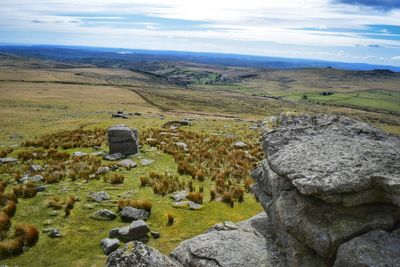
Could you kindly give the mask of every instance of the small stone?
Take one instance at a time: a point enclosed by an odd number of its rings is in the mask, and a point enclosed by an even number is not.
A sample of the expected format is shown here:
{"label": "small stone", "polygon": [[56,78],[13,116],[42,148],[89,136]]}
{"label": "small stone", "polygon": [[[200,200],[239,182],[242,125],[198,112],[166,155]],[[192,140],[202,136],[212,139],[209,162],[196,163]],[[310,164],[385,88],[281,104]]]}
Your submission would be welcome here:
{"label": "small stone", "polygon": [[114,228],[110,230],[109,233],[109,238],[116,238],[118,235],[119,228]]}
{"label": "small stone", "polygon": [[226,221],[222,224],[229,230],[235,230],[239,228],[236,224],[230,221]]}
{"label": "small stone", "polygon": [[121,211],[120,216],[123,222],[131,222],[135,220],[147,220],[149,216],[149,213],[146,211],[141,209],[137,209],[129,206],[125,206]]}
{"label": "small stone", "polygon": [[235,149],[236,148],[246,148],[249,146],[247,144],[241,141],[237,142],[234,144]]}
{"label": "small stone", "polygon": [[37,164],[33,164],[35,165],[30,165],[29,167],[29,171],[34,172],[39,172],[43,170],[42,166],[41,166]]}
{"label": "small stone", "polygon": [[46,190],[47,188],[47,186],[37,186],[36,188],[36,192],[42,192]]}
{"label": "small stone", "polygon": [[117,239],[105,238],[100,241],[100,245],[105,255],[107,255],[118,249],[119,245],[120,245],[120,241]]}
{"label": "small stone", "polygon": [[129,159],[127,159],[120,161],[118,164],[119,166],[124,167],[129,170],[129,169],[137,167],[137,164],[133,161]]}
{"label": "small stone", "polygon": [[152,231],[150,233],[153,238],[156,239],[160,238],[161,234],[160,236],[160,232]]}
{"label": "small stone", "polygon": [[188,202],[189,208],[191,210],[199,210],[203,208],[203,206],[199,204],[195,203],[191,201]]}
{"label": "small stone", "polygon": [[175,202],[179,202],[187,198],[188,192],[186,191],[180,191],[178,192],[174,192],[171,196],[171,198],[173,198]]}
{"label": "small stone", "polygon": [[174,202],[172,205],[172,207],[177,208],[188,208],[189,206],[189,202],[187,201],[181,201],[179,202]]}
{"label": "small stone", "polygon": [[24,176],[18,180],[18,182],[26,184],[26,183],[33,182],[40,182],[44,180],[44,177],[40,175],[37,175],[31,176],[26,175]]}
{"label": "small stone", "polygon": [[75,157],[83,157],[87,155],[88,155],[88,153],[77,151],[75,152],[73,152],[72,156]]}
{"label": "small stone", "polygon": [[58,238],[62,237],[62,236],[59,230],[54,228],[50,230],[48,234],[49,237],[52,238]]}
{"label": "small stone", "polygon": [[155,161],[154,160],[146,159],[142,159],[141,158],[140,163],[142,166],[146,166],[151,164]]}
{"label": "small stone", "polygon": [[189,151],[188,145],[186,143],[182,142],[176,142],[175,144],[179,147],[183,149],[185,151]]}
{"label": "small stone", "polygon": [[0,158],[0,164],[16,163],[17,161],[17,159],[9,157],[4,157],[6,158]]}
{"label": "small stone", "polygon": [[101,166],[103,167],[99,167],[96,172],[95,174],[98,175],[104,174],[109,172],[110,170],[110,168],[106,166]]}
{"label": "small stone", "polygon": [[91,156],[95,156],[95,157],[99,156],[103,156],[105,154],[103,152],[99,151],[98,152],[94,152],[89,155]]}
{"label": "small stone", "polygon": [[94,201],[99,202],[106,200],[109,200],[110,199],[109,195],[105,192],[103,191],[99,191],[101,192],[93,192],[89,193],[89,199]]}
{"label": "small stone", "polygon": [[102,158],[105,160],[114,161],[119,160],[125,158],[125,156],[123,154],[119,153],[115,153],[111,154],[107,154]]}
{"label": "small stone", "polygon": [[118,216],[115,213],[107,209],[103,209],[103,210],[96,211],[92,216],[91,214],[91,218],[95,220],[104,221],[109,221],[113,220]]}

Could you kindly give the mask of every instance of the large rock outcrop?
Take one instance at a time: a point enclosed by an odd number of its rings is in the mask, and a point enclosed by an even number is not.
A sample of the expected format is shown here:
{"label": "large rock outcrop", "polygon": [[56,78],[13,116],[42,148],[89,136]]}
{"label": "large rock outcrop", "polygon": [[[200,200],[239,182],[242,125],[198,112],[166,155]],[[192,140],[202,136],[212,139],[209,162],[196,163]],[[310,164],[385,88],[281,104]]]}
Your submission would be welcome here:
{"label": "large rock outcrop", "polygon": [[124,125],[116,125],[112,126],[108,129],[108,133],[109,153],[110,155],[118,153],[125,155],[130,155],[137,154],[139,151],[138,133],[137,129],[132,129]]}
{"label": "large rock outcrop", "polygon": [[286,256],[286,265],[291,266],[310,266],[309,258],[318,259],[326,266],[332,265],[341,244],[376,229],[392,231],[400,221],[400,138],[385,133],[368,125],[346,117],[322,115],[312,116],[288,116],[282,115],[264,124],[263,147],[266,158],[253,173],[256,183],[252,189],[269,215],[270,223],[276,226],[278,244]]}

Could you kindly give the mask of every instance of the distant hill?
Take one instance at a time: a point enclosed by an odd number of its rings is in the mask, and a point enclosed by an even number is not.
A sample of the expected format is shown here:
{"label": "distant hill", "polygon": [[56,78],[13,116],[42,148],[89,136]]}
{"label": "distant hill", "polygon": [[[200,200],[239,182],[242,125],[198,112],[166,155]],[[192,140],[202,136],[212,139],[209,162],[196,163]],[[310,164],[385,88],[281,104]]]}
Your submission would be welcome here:
{"label": "distant hill", "polygon": [[0,52],[5,53],[10,53],[28,57],[34,57],[51,60],[56,60],[65,62],[91,64],[103,67],[111,67],[121,65],[126,65],[126,63],[152,62],[161,61],[178,61],[220,65],[225,66],[250,67],[262,68],[281,69],[316,68],[333,68],[349,70],[384,70],[400,72],[400,67],[381,65],[375,65],[360,63],[350,63],[323,61],[306,59],[297,59],[274,57],[256,56],[232,54],[167,51],[128,49],[85,47],[61,46],[31,45],[33,46],[19,46],[11,45],[9,46],[0,46]]}

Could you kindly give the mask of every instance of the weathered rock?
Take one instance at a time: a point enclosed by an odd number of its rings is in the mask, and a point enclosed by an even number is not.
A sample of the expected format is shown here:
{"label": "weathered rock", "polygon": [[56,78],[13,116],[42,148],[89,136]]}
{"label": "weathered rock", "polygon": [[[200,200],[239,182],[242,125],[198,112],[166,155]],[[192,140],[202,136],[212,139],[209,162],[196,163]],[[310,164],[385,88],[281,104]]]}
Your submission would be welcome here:
{"label": "weathered rock", "polygon": [[142,166],[146,166],[151,164],[155,161],[154,160],[146,159],[142,159],[141,158],[140,163]]}
{"label": "weathered rock", "polygon": [[117,238],[121,241],[123,242],[127,242],[140,239],[141,238],[147,235],[150,231],[150,230],[147,224],[142,220],[135,220],[129,225],[119,228],[117,229],[119,230],[112,229],[109,234],[110,239],[111,238]]}
{"label": "weathered rock", "polygon": [[120,166],[125,168],[129,170],[129,169],[137,167],[137,163],[136,163],[133,161],[129,159],[126,159],[121,161],[117,164]]}
{"label": "weathered rock", "polygon": [[105,160],[114,161],[119,160],[125,158],[125,156],[123,154],[119,153],[114,153],[112,154],[107,154],[103,156],[104,161]]}
{"label": "weathered rock", "polygon": [[172,193],[171,198],[174,199],[175,202],[178,202],[183,200],[187,198],[188,192],[186,191],[178,191],[180,192],[176,192]]}
{"label": "weathered rock", "polygon": [[188,205],[190,210],[199,210],[203,208],[203,206],[194,202],[190,201],[189,200]]}
{"label": "weathered rock", "polygon": [[74,152],[73,152],[72,156],[75,157],[83,157],[88,155],[89,154],[84,152],[78,151]]}
{"label": "weathered rock", "polygon": [[242,148],[247,148],[248,146],[247,144],[241,141],[234,143],[234,145],[232,145],[236,148],[239,148],[244,149]]}
{"label": "weathered rock", "polygon": [[160,238],[161,235],[160,232],[152,231],[150,233],[153,238],[156,239]]}
{"label": "weathered rock", "polygon": [[37,164],[34,164],[29,166],[29,171],[32,172],[39,172],[43,170],[42,166]]}
{"label": "weathered rock", "polygon": [[147,246],[140,242],[135,241],[128,243],[122,248],[115,251],[109,255],[106,266],[109,267],[129,267],[133,266],[138,267],[181,267],[181,265],[172,261],[172,260],[167,257],[163,255],[158,251],[152,248]]}
{"label": "weathered rock", "polygon": [[96,152],[90,153],[90,156],[95,156],[93,157],[102,156],[105,154],[101,151]]}
{"label": "weathered rock", "polygon": [[124,125],[118,125],[108,128],[108,140],[109,144],[110,154],[120,153],[126,156],[127,155],[137,154],[139,152],[138,133],[137,129],[132,129]]}
{"label": "weathered rock", "polygon": [[95,220],[104,221],[109,221],[113,220],[118,216],[115,213],[109,210],[105,209],[97,211],[92,215],[91,214],[91,218]]}
{"label": "weathered rock", "polygon": [[175,145],[181,148],[185,151],[189,151],[189,148],[187,144],[183,142],[178,142],[174,143],[177,144]]}
{"label": "weathered rock", "polygon": [[274,246],[272,238],[268,236],[266,225],[267,218],[265,214],[261,214],[241,223],[240,223],[236,229],[218,229],[212,228],[208,233],[197,236],[181,243],[170,255],[184,266],[199,267],[240,267],[244,266],[249,267],[262,267],[271,266],[282,267],[286,265],[279,260],[279,253]]}
{"label": "weathered rock", "polygon": [[34,189],[36,189],[36,192],[42,192],[46,190],[47,188],[47,186],[38,186]]}
{"label": "weathered rock", "polygon": [[357,267],[372,266],[377,267],[400,266],[400,230],[396,230],[391,233],[386,232],[382,230],[375,230],[355,238],[341,245],[338,251],[334,267]]}
{"label": "weathered rock", "polygon": [[17,159],[9,157],[3,157],[5,158],[0,158],[0,164],[16,163],[17,161]]}
{"label": "weathered rock", "polygon": [[61,232],[57,229],[56,228],[52,228],[48,233],[48,236],[51,238],[58,238],[62,237],[62,236]]}
{"label": "weathered rock", "polygon": [[37,175],[31,176],[26,175],[22,177],[17,181],[21,183],[22,183],[26,184],[24,183],[35,182],[40,182],[44,181],[44,177],[40,175]]}
{"label": "weathered rock", "polygon": [[280,127],[272,131],[264,133],[263,140],[264,151],[268,158],[271,169],[280,176],[288,179],[303,195],[312,195],[322,199],[327,202],[347,206],[355,206],[360,204],[377,202],[394,204],[400,207],[400,137],[393,136],[363,123],[341,116],[317,115],[319,116],[282,116],[278,118]]}
{"label": "weathered rock", "polygon": [[175,128],[175,129],[180,127],[183,126],[190,126],[191,124],[191,122],[187,120],[175,120],[173,121],[169,121],[163,124],[162,127],[165,128],[171,128],[171,127]]}
{"label": "weathered rock", "polygon": [[119,248],[120,242],[118,239],[105,238],[100,241],[100,245],[105,255],[108,255],[113,252]]}
{"label": "weathered rock", "polygon": [[137,209],[129,206],[125,206],[121,211],[120,216],[122,221],[127,222],[131,222],[135,220],[147,220],[149,216],[149,213],[146,211],[141,209]]}
{"label": "weathered rock", "polygon": [[99,202],[106,200],[109,200],[110,199],[109,195],[105,192],[103,191],[99,191],[101,192],[90,192],[88,196],[89,199],[94,201]]}
{"label": "weathered rock", "polygon": [[95,174],[98,175],[105,174],[109,172],[110,170],[110,168],[106,166],[101,166],[103,167],[99,167],[96,172]]}
{"label": "weathered rock", "polygon": [[319,115],[315,116],[283,116],[275,117],[263,126],[263,146],[266,158],[252,174],[256,182],[250,188],[269,215],[270,222],[275,228],[276,241],[284,254],[287,266],[330,266],[341,244],[375,229],[381,229],[389,231],[400,222],[399,194],[400,186],[400,144],[399,139],[367,125],[345,117],[337,116]]}
{"label": "weathered rock", "polygon": [[172,203],[172,207],[177,208],[185,208],[185,209],[189,207],[189,201],[178,201],[180,202],[176,202]]}

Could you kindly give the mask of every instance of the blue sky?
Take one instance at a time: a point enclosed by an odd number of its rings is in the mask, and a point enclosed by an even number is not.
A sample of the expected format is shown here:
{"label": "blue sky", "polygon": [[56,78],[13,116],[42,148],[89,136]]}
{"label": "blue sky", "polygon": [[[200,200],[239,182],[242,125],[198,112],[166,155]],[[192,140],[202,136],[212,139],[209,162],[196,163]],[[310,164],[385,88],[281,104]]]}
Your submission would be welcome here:
{"label": "blue sky", "polygon": [[248,0],[244,1],[226,0],[48,0],[3,0],[0,4],[0,43],[43,44],[76,45],[147,49],[230,53],[330,60],[346,62],[359,62],[400,66],[400,0]]}

